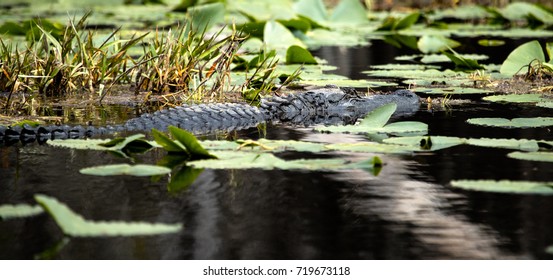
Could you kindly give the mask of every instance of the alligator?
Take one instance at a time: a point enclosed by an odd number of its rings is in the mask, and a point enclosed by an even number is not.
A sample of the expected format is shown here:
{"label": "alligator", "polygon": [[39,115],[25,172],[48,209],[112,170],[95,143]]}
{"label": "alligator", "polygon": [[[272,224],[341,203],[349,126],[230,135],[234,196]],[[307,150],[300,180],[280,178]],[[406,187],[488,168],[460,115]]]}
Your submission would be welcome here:
{"label": "alligator", "polygon": [[418,110],[420,101],[418,96],[409,90],[401,89],[389,94],[362,96],[351,88],[325,87],[319,89],[283,96],[274,96],[261,99],[258,107],[242,103],[221,103],[194,105],[184,105],[145,114],[127,121],[123,124],[110,126],[97,126],[41,125],[37,127],[33,127],[27,124],[14,126],[0,126],[0,140],[9,145],[19,141],[27,143],[36,141],[42,143],[51,139],[86,138],[102,135],[111,135],[120,132],[149,131],[153,128],[164,131],[170,126],[176,126],[196,134],[205,134],[220,131],[230,131],[248,128],[267,122],[309,126],[315,124],[349,124],[354,123],[369,112],[381,106],[392,102],[397,104],[396,116],[403,116],[412,114]]}

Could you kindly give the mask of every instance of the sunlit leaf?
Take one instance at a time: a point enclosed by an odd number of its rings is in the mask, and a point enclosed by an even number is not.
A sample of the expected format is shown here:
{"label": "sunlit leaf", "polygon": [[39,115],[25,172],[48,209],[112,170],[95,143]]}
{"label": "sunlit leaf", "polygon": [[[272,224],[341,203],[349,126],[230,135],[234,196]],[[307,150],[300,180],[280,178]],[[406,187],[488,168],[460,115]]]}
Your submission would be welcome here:
{"label": "sunlit leaf", "polygon": [[465,71],[484,69],[484,67],[477,62],[477,61],[473,59],[467,58],[450,49],[450,51],[448,52],[441,52],[445,55],[453,62],[458,70]]}
{"label": "sunlit leaf", "polygon": [[454,40],[444,37],[446,36],[430,35],[424,35],[418,40],[417,45],[419,50],[424,53],[435,53],[447,50],[451,48],[459,47],[460,43]]}
{"label": "sunlit leaf", "polygon": [[182,152],[187,153],[187,151],[185,147],[179,142],[178,141],[174,141],[168,137],[163,133],[155,129],[152,129],[152,135],[157,143],[163,147],[166,151],[171,152],[175,152],[177,153]]}
{"label": "sunlit leaf", "polygon": [[43,208],[38,205],[18,204],[12,205],[7,204],[3,205],[0,205],[0,220],[4,220],[16,218],[21,218],[33,216],[43,213]]}
{"label": "sunlit leaf", "polygon": [[553,126],[553,118],[549,117],[537,117],[535,118],[515,118],[510,120],[503,118],[472,118],[467,120],[468,123],[476,125],[497,127],[508,128],[521,128],[540,127]]}
{"label": "sunlit leaf", "polygon": [[334,9],[329,19],[331,22],[336,23],[352,25],[359,25],[364,24],[368,22],[367,12],[365,8],[360,1],[356,0],[342,0]]}
{"label": "sunlit leaf", "polygon": [[328,16],[326,9],[322,0],[300,0],[293,4],[293,8],[295,12],[312,20],[320,24],[326,21]]}
{"label": "sunlit leaf", "polygon": [[492,47],[501,46],[505,44],[505,41],[503,40],[484,39],[483,39],[479,40],[478,39],[478,44],[485,47]]}
{"label": "sunlit leaf", "polygon": [[387,144],[372,142],[361,142],[359,143],[343,143],[329,144],[324,147],[331,150],[352,152],[363,153],[371,153],[394,154],[410,154],[419,149],[402,145]]}
{"label": "sunlit leaf", "polygon": [[537,61],[541,62],[545,62],[544,54],[542,48],[540,44],[537,40],[533,40],[522,45],[518,47],[510,53],[506,60],[503,63],[500,70],[500,73],[511,76],[517,74],[525,74],[528,70],[528,66],[533,62]]}
{"label": "sunlit leaf", "polygon": [[127,164],[114,164],[110,165],[106,165],[84,168],[80,170],[81,174],[101,176],[127,175],[134,176],[148,176],[168,174],[171,172],[171,169],[162,166],[142,164],[131,165]]}
{"label": "sunlit leaf", "polygon": [[498,95],[488,96],[483,98],[483,100],[495,102],[502,102],[523,103],[533,103],[550,100],[547,98],[543,96],[545,95],[541,94],[534,93],[532,94],[516,94]]}
{"label": "sunlit leaf", "polygon": [[549,162],[553,162],[553,153],[551,152],[512,152],[507,155],[507,156],[513,158],[523,160],[538,161]]}
{"label": "sunlit leaf", "polygon": [[553,195],[553,182],[541,182],[519,181],[499,180],[501,181],[491,180],[455,180],[450,182],[453,187],[469,190],[489,192],[509,193],[528,194]]}
{"label": "sunlit leaf", "polygon": [[136,222],[110,221],[94,221],[86,220],[80,215],[74,212],[68,207],[54,198],[44,195],[35,195],[34,198],[54,219],[65,235],[81,237],[119,236],[152,235],[172,233],[178,232],[182,229],[182,225],[178,224],[166,224],[158,223]]}
{"label": "sunlit leaf", "polygon": [[269,48],[280,49],[286,49],[291,46],[296,45],[302,47],[306,47],[304,43],[302,42],[291,33],[291,31],[281,24],[275,21],[268,21],[265,25],[263,39],[265,43]]}
{"label": "sunlit leaf", "polygon": [[449,87],[430,87],[420,86],[413,89],[415,90],[413,91],[428,94],[454,95],[477,94],[485,94],[493,92],[486,89],[479,88],[463,87],[447,86]]}
{"label": "sunlit leaf", "polygon": [[[383,140],[384,143],[400,145],[405,145],[410,147],[414,150],[425,150],[434,151],[448,148],[466,143],[466,140],[462,138],[446,136],[410,136],[406,137],[398,137],[388,138]],[[429,138],[432,143],[427,143]],[[420,144],[426,144],[426,147],[424,147]],[[424,141],[426,143],[420,143]]]}
{"label": "sunlit leaf", "polygon": [[193,134],[187,131],[174,126],[169,126],[168,129],[171,134],[178,141],[183,145],[190,154],[192,158],[214,158],[214,156],[204,149]]}

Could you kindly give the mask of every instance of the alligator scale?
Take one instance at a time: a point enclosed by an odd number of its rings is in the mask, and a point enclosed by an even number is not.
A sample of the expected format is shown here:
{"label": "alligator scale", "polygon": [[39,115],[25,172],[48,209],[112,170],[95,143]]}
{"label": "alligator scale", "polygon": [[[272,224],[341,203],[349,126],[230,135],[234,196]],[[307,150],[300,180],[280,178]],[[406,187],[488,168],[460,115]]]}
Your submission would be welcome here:
{"label": "alligator scale", "polygon": [[202,134],[220,131],[230,131],[252,127],[264,122],[277,122],[298,125],[325,124],[351,124],[371,111],[383,105],[390,103],[397,103],[397,109],[395,115],[411,115],[419,109],[419,97],[408,90],[398,90],[394,93],[381,95],[361,96],[354,90],[350,88],[325,87],[320,89],[308,91],[283,97],[271,97],[262,99],[259,107],[252,106],[240,103],[224,103],[193,105],[185,105],[158,111],[151,114],[144,114],[139,117],[131,119],[120,125],[96,127],[92,126],[84,127],[79,125],[75,126],[64,125],[58,126],[54,125],[33,127],[26,125],[11,127],[0,126],[0,140],[6,143],[13,143],[19,141],[26,143],[35,141],[42,142],[51,139],[84,138],[99,135],[109,135],[124,131],[148,131],[152,129],[165,130],[171,125],[176,126],[196,134]]}

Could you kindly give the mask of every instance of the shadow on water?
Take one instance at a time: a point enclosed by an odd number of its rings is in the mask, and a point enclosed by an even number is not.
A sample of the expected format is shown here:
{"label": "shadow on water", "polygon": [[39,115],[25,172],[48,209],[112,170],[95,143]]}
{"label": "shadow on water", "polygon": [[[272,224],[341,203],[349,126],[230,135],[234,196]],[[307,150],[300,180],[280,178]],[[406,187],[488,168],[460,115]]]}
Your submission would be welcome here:
{"label": "shadow on water", "polygon": [[[204,170],[188,189],[177,193],[167,192],[167,177],[157,181],[148,178],[120,177],[97,177],[81,175],[79,169],[96,165],[125,162],[100,152],[63,149],[42,145],[0,147],[0,204],[32,203],[33,194],[42,193],[55,197],[88,219],[183,223],[185,229],[181,233],[147,237],[103,238],[73,238],[53,257],[61,259],[435,259],[552,258],[543,251],[553,243],[553,198],[540,196],[478,193],[452,189],[448,184],[451,179],[473,178],[535,180],[540,181],[550,180],[551,164],[520,161],[506,158],[507,150],[460,146],[435,152],[404,156],[382,155],[385,167],[377,177],[363,170],[332,172],[237,170]],[[546,116],[548,111],[534,111],[522,106],[500,105],[475,100],[474,104],[454,106],[448,111],[428,111],[423,108],[408,120],[426,121],[430,128],[430,134],[466,137],[526,138],[552,140],[549,129],[504,130],[475,127],[464,122],[470,117],[507,116]],[[0,221],[0,259],[27,259],[56,245],[64,236],[51,218],[43,215],[32,218]],[[369,64],[389,63],[394,56],[408,52],[375,42],[370,47],[349,49],[327,48],[319,50],[317,54],[340,68],[341,73],[355,78]],[[267,138],[333,142],[364,142],[363,136],[320,134],[308,129],[278,125],[267,128]],[[139,160],[154,163],[164,155],[158,150]],[[257,129],[250,129],[239,134],[253,138],[260,137]],[[368,155],[341,153],[334,156],[354,159]]]}

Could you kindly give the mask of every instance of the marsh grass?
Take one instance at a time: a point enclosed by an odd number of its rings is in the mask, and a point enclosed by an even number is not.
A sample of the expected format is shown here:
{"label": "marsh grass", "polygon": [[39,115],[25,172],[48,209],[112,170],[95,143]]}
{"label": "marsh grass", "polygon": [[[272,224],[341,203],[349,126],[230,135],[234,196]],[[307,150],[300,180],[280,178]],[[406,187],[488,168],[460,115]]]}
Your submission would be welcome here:
{"label": "marsh grass", "polygon": [[[84,94],[95,96],[101,102],[113,86],[127,84],[134,89],[135,93],[145,93],[148,98],[157,95],[156,99],[172,104],[189,101],[223,100],[226,93],[252,87],[265,91],[273,88],[274,73],[276,61],[263,61],[242,85],[232,84],[230,76],[231,68],[241,44],[245,39],[232,26],[230,34],[223,34],[224,28],[209,36],[205,31],[199,32],[187,24],[165,31],[155,30],[151,37],[148,32],[126,39],[120,39],[119,29],[101,37],[94,32],[86,29],[86,21],[91,13],[87,13],[80,20],[71,19],[63,31],[53,34],[41,25],[40,21],[35,21],[37,32],[32,32],[27,45],[23,48],[15,43],[0,38],[0,91],[6,93],[0,100],[5,113],[13,110],[12,96],[17,93],[26,93],[27,98],[44,97],[64,98]],[[131,57],[129,50],[142,47],[143,54],[138,57]]]}

